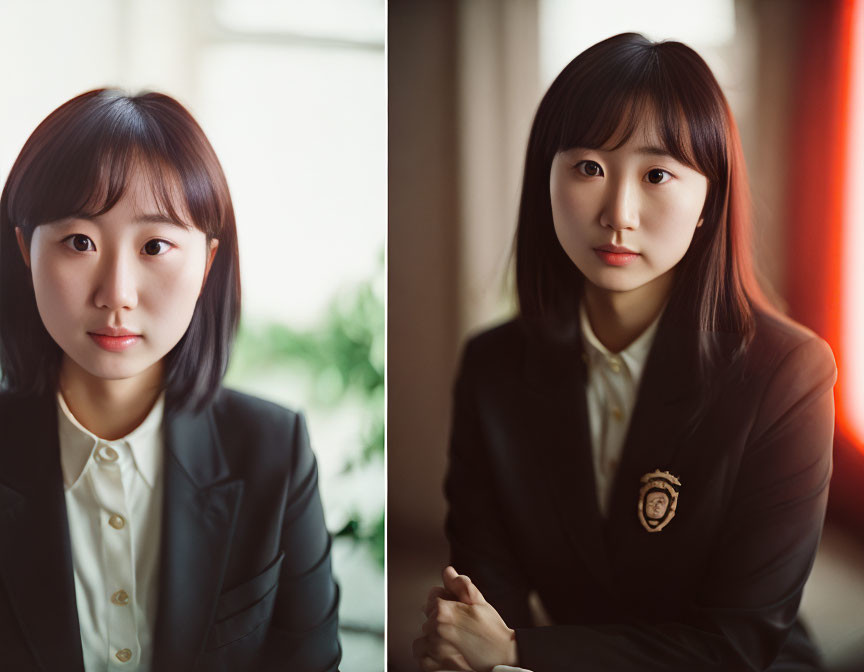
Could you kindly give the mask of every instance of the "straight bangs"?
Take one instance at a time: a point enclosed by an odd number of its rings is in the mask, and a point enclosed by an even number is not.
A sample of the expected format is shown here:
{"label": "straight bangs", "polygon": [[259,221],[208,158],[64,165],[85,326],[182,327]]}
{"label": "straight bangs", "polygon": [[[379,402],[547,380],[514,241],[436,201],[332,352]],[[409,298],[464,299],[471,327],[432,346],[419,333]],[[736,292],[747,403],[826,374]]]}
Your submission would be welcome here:
{"label": "straight bangs", "polygon": [[593,51],[604,43],[591,48],[575,60],[586,59],[581,68],[568,72],[575,61],[560,74],[560,98],[550,111],[548,145],[556,153],[576,147],[591,149],[616,150],[626,143],[641,125],[656,129],[662,148],[677,161],[703,174],[712,185],[722,185],[728,172],[727,153],[728,118],[725,101],[719,88],[703,85],[712,75],[701,57],[689,58],[691,49],[673,42],[654,44],[644,40],[652,49],[648,52],[637,42],[633,50],[623,50],[618,59],[607,59],[603,50]]}
{"label": "straight bangs", "polygon": [[[80,97],[68,102],[47,119],[33,135],[44,134],[44,141],[30,161],[10,177],[8,211],[11,220],[22,229],[28,242],[35,226],[69,217],[95,217],[110,211],[124,195],[132,173],[139,170],[164,214],[177,223],[198,228],[210,238],[218,238],[222,232],[230,202],[224,202],[227,185],[211,151],[202,153],[200,143],[190,143],[179,136],[180,124],[169,124],[146,105],[157,101],[137,101],[105,91],[87,115],[76,104]],[[50,157],[51,161],[38,161],[42,157]]]}
{"label": "straight bangs", "polygon": [[130,97],[117,90],[101,89],[78,95],[55,110],[33,131],[10,172],[0,203],[0,357],[5,387],[20,392],[44,393],[56,387],[62,353],[44,329],[36,307],[30,275],[17,248],[14,230],[20,228],[28,246],[36,226],[66,218],[99,216],[111,210],[124,195],[134,172],[140,173],[164,216],[183,226],[198,228],[210,239],[219,239],[218,251],[186,334],[166,357],[166,391],[174,409],[201,409],[215,394],[224,374],[240,314],[240,281],[235,218],[228,185],[215,152],[197,122],[181,104],[167,95],[152,92]]}
{"label": "straight bangs", "polygon": [[521,317],[538,322],[551,333],[570,339],[578,329],[578,305],[585,278],[561,247],[554,230],[549,185],[551,164],[557,153],[574,148],[613,150],[623,145],[641,125],[655,129],[664,150],[676,160],[706,176],[708,189],[702,215],[704,226],[697,228],[690,246],[677,268],[671,298],[676,315],[702,334],[700,346],[702,365],[715,357],[710,335],[721,332],[737,334],[742,348],[752,336],[751,302],[761,302],[761,293],[753,277],[750,250],[749,195],[738,133],[722,90],[704,60],[686,45],[676,42],[652,42],[639,34],[624,33],[595,44],[571,61],[554,81],[540,103],[529,138],[515,243],[516,279]]}

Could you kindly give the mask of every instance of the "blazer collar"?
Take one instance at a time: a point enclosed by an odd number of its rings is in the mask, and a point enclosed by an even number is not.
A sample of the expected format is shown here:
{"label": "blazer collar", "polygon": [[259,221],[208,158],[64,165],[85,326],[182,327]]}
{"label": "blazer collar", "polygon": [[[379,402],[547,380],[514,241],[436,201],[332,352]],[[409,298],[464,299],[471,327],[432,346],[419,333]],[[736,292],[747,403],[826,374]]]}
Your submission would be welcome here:
{"label": "blazer collar", "polygon": [[46,671],[59,669],[84,672],[76,604],[69,532],[60,460],[55,397],[47,396],[23,398],[7,397],[0,412],[0,422],[4,429],[3,448],[0,452],[0,538],[4,539],[0,553],[0,574],[22,631],[38,664]]}
{"label": "blazer collar", "polygon": [[594,544],[593,540],[606,540],[608,533],[620,524],[638,526],[637,505],[639,477],[650,471],[669,468],[687,430],[686,420],[698,399],[694,332],[687,328],[670,304],[661,318],[644,370],[639,393],[623,448],[621,462],[612,488],[608,520],[601,516],[598,505],[585,389],[587,373],[579,331],[564,337],[553,336],[536,325],[524,325],[526,337],[525,376],[530,417],[536,418],[538,455],[561,522],[577,552],[595,577],[614,595],[615,589],[610,567],[610,555],[607,542]]}
{"label": "blazer collar", "polygon": [[[44,397],[5,397],[0,417],[5,434],[4,448],[0,453],[0,536],[4,541],[0,556],[0,574],[23,632],[38,663],[45,671],[61,669],[84,672],[72,566],[71,547],[59,452],[56,399],[51,395]],[[229,480],[230,470],[220,445],[211,407],[200,413],[166,413],[163,427],[165,446],[158,605],[155,625],[153,669],[192,669],[205,641],[221,589],[243,487],[241,480]]]}
{"label": "blazer collar", "polygon": [[660,322],[656,340],[647,360],[636,404],[630,421],[610,499],[608,525],[609,529],[619,529],[617,525],[626,525],[635,529],[641,527],[636,513],[641,476],[656,470],[675,472],[676,457],[694,428],[693,419],[703,392],[699,374],[697,332],[691,328],[672,310],[667,310]]}
{"label": "blazer collar", "polygon": [[536,432],[536,452],[545,481],[542,488],[550,493],[561,526],[576,552],[597,581],[601,582],[607,591],[612,591],[612,581],[608,569],[608,559],[605,546],[595,543],[586,544],[585,539],[595,540],[603,537],[603,522],[597,504],[597,494],[593,468],[589,423],[585,393],[586,367],[582,357],[581,339],[577,331],[568,338],[554,337],[536,325],[525,325],[526,341],[525,373],[526,387],[526,416],[531,418]]}
{"label": "blazer collar", "polygon": [[193,669],[197,658],[203,650],[207,631],[214,618],[218,597],[221,591],[244,485],[240,479],[230,480],[230,470],[222,449],[211,407],[199,413],[167,414],[164,431],[165,447],[162,537],[160,553],[159,600],[155,627],[153,669]]}

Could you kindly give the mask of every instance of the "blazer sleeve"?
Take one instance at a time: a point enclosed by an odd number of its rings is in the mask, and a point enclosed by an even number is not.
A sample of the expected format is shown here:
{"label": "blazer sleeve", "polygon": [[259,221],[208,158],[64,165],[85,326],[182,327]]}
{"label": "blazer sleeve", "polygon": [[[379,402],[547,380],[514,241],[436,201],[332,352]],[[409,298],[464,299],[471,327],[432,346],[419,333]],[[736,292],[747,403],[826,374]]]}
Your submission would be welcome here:
{"label": "blazer sleeve", "polygon": [[492,457],[486,453],[487,448],[481,437],[475,394],[472,388],[472,342],[465,349],[455,385],[449,463],[445,481],[445,493],[448,503],[445,531],[450,545],[451,563],[458,572],[469,576],[510,627],[531,625],[528,607],[528,584],[513,549],[513,537],[508,532],[491,472]]}
{"label": "blazer sleeve", "polygon": [[691,613],[684,623],[578,626],[516,629],[520,664],[537,672],[568,669],[637,671],[706,670],[765,670],[773,663],[795,622],[804,585],[811,569],[821,535],[831,471],[834,418],[833,387],[837,373],[830,348],[821,339],[812,338],[793,349],[777,367],[767,385],[749,435],[729,505],[710,565],[693,597]]}
{"label": "blazer sleeve", "polygon": [[341,649],[338,637],[338,616],[339,590],[331,572],[331,538],[326,528],[318,487],[317,463],[310,447],[305,421],[301,414],[296,414],[293,429],[287,430],[292,442],[293,460],[290,478],[291,482],[286,502],[281,533],[280,549],[284,556],[281,568],[276,603],[258,669],[267,671],[316,672],[336,672],[341,658]]}

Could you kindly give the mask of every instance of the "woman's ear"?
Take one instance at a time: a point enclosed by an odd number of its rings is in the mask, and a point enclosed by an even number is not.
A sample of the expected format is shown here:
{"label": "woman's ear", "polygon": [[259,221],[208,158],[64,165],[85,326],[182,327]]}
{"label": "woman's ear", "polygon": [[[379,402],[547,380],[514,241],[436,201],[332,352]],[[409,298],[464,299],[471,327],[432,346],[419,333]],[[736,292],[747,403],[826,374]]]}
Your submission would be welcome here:
{"label": "woman's ear", "polygon": [[24,261],[25,265],[30,269],[30,255],[29,248],[24,238],[24,234],[20,227],[15,227],[15,233],[18,245]]}
{"label": "woman's ear", "polygon": [[214,260],[218,250],[219,240],[214,238],[212,238],[209,243],[208,257],[205,268],[204,276],[202,283],[201,292],[202,292]]}

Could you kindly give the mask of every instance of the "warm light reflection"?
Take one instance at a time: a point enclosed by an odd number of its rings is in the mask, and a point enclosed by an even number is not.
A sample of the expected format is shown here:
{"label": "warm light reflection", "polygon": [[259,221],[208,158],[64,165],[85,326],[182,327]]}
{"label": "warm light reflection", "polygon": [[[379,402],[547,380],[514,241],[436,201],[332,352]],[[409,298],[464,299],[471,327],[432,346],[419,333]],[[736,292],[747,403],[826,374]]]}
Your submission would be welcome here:
{"label": "warm light reflection", "polygon": [[855,0],[851,5],[851,29],[848,33],[851,39],[849,101],[849,138],[846,175],[843,257],[843,319],[841,344],[844,366],[838,382],[838,421],[864,453],[864,347],[864,264],[860,258],[864,245],[864,0]]}

